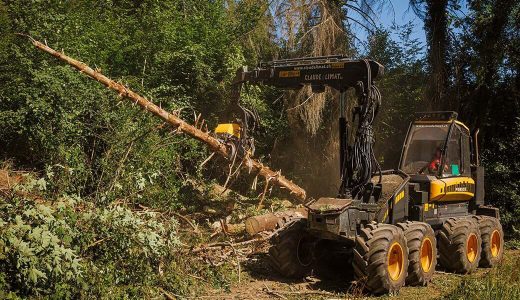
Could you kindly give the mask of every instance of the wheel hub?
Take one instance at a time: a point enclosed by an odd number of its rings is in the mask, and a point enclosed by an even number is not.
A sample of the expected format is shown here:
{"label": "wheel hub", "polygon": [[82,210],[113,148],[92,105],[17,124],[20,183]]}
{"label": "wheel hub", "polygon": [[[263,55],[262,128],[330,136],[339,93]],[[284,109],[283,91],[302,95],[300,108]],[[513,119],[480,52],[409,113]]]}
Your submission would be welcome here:
{"label": "wheel hub", "polygon": [[403,270],[403,266],[404,260],[403,250],[401,246],[398,242],[394,242],[391,246],[388,253],[388,267],[387,267],[390,278],[394,281],[397,281],[400,277],[401,274]]}
{"label": "wheel hub", "polygon": [[430,271],[432,265],[433,257],[433,249],[431,240],[429,238],[425,238],[422,243],[420,250],[420,261],[422,270],[426,273]]}
{"label": "wheel hub", "polygon": [[471,233],[467,240],[466,252],[466,256],[469,262],[474,262],[477,256],[478,249],[477,248],[478,243],[476,234],[472,233]]}
{"label": "wheel hub", "polygon": [[498,230],[494,230],[491,236],[491,254],[493,257],[497,257],[499,254],[501,246],[501,238],[500,234]]}

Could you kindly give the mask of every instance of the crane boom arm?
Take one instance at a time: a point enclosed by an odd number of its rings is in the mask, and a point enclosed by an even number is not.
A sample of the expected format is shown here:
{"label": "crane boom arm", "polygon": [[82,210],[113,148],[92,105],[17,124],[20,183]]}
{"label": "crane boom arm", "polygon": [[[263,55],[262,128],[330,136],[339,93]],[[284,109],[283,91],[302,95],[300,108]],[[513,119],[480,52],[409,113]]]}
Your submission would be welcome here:
{"label": "crane boom arm", "polygon": [[257,67],[249,72],[245,66],[238,70],[234,82],[235,84],[248,83],[268,85],[283,89],[297,89],[301,88],[305,85],[310,85],[315,92],[323,91],[324,87],[328,86],[342,92],[351,87],[355,87],[361,81],[364,87],[370,86],[373,80],[383,75],[384,71],[384,67],[376,61],[370,60],[351,60],[342,56],[332,56],[330,57],[305,58],[271,61],[273,62],[262,63]]}

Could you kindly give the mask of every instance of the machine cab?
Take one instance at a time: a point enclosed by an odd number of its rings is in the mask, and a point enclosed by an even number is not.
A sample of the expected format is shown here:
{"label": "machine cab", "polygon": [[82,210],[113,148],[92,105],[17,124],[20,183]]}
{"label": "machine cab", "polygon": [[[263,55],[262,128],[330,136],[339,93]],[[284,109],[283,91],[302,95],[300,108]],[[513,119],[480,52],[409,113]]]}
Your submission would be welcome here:
{"label": "machine cab", "polygon": [[428,202],[441,203],[447,201],[466,201],[474,198],[475,190],[475,182],[472,177],[470,139],[470,131],[463,123],[457,120],[457,112],[432,112],[416,114],[416,120],[410,125],[401,156],[400,169],[412,177],[410,181],[425,184],[429,187],[424,186],[428,191]]}
{"label": "machine cab", "polygon": [[411,124],[406,138],[401,157],[400,165],[400,169],[410,175],[430,175],[439,178],[443,178],[465,176],[471,177],[470,158],[470,130],[461,122],[456,120],[458,114],[454,112],[433,112],[431,113],[420,113],[416,114],[416,120]]}

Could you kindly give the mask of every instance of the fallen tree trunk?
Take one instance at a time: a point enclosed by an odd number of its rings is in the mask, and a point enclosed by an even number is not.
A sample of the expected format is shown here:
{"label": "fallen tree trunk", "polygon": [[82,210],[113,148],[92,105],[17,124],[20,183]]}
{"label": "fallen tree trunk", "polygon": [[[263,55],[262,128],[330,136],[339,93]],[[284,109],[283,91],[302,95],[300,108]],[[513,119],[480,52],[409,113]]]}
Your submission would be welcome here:
{"label": "fallen tree trunk", "polygon": [[305,208],[299,208],[295,209],[272,213],[256,216],[248,218],[245,222],[245,228],[247,232],[250,236],[254,236],[261,232],[274,230],[282,227],[287,223],[293,220],[298,219],[306,219],[308,216],[308,210]]}
{"label": "fallen tree trunk", "polygon": [[[69,57],[32,38],[30,38],[33,45],[38,48],[65,62],[85,74],[101,83],[111,89],[119,93],[119,96],[127,99],[139,105],[145,110],[150,112],[174,127],[179,131],[184,133],[206,144],[210,150],[216,152],[229,159],[229,155],[227,147],[209,133],[189,124],[174,114],[169,113],[150,101],[129,89],[123,85],[110,79],[82,62]],[[252,169],[265,178],[267,183],[271,183],[283,188],[287,189],[294,198],[302,203],[306,198],[306,191],[277,172],[273,171],[256,160],[250,159],[250,161],[242,164],[243,167]]]}

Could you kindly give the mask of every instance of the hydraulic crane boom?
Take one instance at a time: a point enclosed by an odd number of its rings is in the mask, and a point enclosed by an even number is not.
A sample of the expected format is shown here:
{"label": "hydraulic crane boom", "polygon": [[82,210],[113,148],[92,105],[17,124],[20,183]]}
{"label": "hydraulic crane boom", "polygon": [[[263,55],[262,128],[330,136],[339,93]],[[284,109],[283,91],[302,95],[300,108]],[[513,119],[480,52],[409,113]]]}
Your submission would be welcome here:
{"label": "hydraulic crane boom", "polygon": [[[326,85],[340,92],[340,115],[339,122],[340,144],[340,164],[341,186],[337,196],[342,198],[360,196],[368,190],[372,193],[372,188],[367,189],[375,169],[380,170],[372,151],[373,138],[371,125],[377,113],[380,103],[380,95],[373,81],[383,75],[384,67],[376,61],[366,59],[360,60],[352,60],[342,56],[327,56],[280,60],[262,63],[251,71],[244,67],[238,70],[233,84],[241,85],[246,83],[268,85],[283,89],[299,89],[307,85],[311,86],[313,92],[317,93],[324,92]],[[352,145],[348,145],[348,133],[347,118],[345,110],[346,91],[351,88],[355,88],[358,96],[358,102],[351,121],[357,121],[356,138]]]}
{"label": "hydraulic crane boom", "polygon": [[342,56],[329,56],[327,57],[317,57],[280,60],[262,63],[256,68],[250,71],[245,67],[238,70],[234,82],[235,84],[248,82],[269,85],[283,89],[298,89],[308,84],[317,92],[323,91],[324,86],[329,86],[343,93],[347,88],[354,87],[361,81],[365,87],[372,85],[369,81],[369,72],[373,81],[384,73],[384,67],[376,61],[370,60],[351,60]]}

